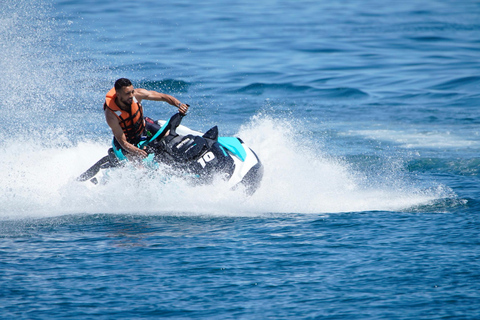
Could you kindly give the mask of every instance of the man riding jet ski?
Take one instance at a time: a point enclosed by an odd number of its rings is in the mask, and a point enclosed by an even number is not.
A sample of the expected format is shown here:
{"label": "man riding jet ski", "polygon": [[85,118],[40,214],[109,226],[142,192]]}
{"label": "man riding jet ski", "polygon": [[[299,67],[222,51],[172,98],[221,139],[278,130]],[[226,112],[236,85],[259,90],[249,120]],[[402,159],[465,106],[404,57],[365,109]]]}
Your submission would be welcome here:
{"label": "man riding jet ski", "polygon": [[107,120],[114,134],[113,142],[107,156],[103,158],[79,177],[78,180],[98,183],[100,173],[105,170],[120,166],[127,161],[141,162],[151,168],[158,167],[158,163],[163,163],[197,183],[211,183],[215,174],[220,174],[227,180],[230,187],[235,187],[239,184],[243,184],[247,193],[252,195],[258,187],[263,175],[263,166],[255,153],[238,138],[218,136],[218,128],[215,126],[204,134],[179,125],[189,106],[178,102],[179,113],[175,114],[171,119],[165,122],[143,118],[143,112],[140,102],[135,97],[146,99],[171,102],[175,102],[175,98],[167,95],[141,89],[134,90],[128,79],[120,79],[116,81],[117,94],[115,88],[108,93],[104,107]]}
{"label": "man riding jet ski", "polygon": [[177,107],[180,113],[185,114],[188,109],[188,105],[182,103],[177,99],[172,96],[154,91],[138,88],[135,90],[130,80],[123,78],[119,78],[115,83],[114,87],[106,95],[105,103],[103,107],[107,124],[111,129],[114,136],[115,145],[124,151],[126,155],[129,159],[147,157],[147,152],[135,146],[141,141],[145,139],[144,135],[150,132],[154,133],[160,128],[151,121],[145,121],[143,114],[142,100],[146,100],[163,101]]}

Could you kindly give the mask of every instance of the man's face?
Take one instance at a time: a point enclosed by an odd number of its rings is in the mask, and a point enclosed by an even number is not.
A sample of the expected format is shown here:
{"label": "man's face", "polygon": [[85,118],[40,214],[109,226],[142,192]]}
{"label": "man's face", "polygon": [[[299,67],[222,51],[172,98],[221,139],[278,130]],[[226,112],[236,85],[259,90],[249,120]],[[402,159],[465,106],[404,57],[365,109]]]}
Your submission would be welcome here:
{"label": "man's face", "polygon": [[131,86],[127,86],[123,87],[118,91],[116,93],[118,98],[120,102],[128,106],[129,106],[132,104],[134,95],[134,88],[132,84]]}

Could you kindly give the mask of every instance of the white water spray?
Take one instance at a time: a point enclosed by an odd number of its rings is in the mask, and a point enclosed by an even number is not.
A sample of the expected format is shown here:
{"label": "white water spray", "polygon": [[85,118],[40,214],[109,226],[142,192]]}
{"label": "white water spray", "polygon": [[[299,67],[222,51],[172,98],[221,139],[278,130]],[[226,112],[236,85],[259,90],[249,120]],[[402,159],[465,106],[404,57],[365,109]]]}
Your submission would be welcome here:
{"label": "white water spray", "polygon": [[38,141],[24,142],[20,144],[11,144],[0,149],[0,157],[6,160],[1,163],[0,179],[5,182],[0,185],[0,217],[39,217],[81,213],[115,213],[171,215],[188,214],[231,216],[246,216],[276,213],[328,213],[352,211],[387,210],[402,210],[414,206],[428,203],[445,195],[443,190],[427,191],[401,180],[389,185],[373,185],[364,174],[355,171],[345,162],[319,153],[309,147],[314,141],[297,142],[301,139],[285,121],[257,116],[237,134],[257,152],[265,167],[265,173],[260,189],[251,197],[245,196],[241,190],[229,191],[226,182],[219,180],[213,185],[193,186],[178,178],[164,178],[161,174],[136,170],[122,169],[113,174],[108,184],[95,186],[89,182],[80,183],[74,179],[105,154],[108,147],[108,141],[100,143],[89,141],[68,145],[61,141],[50,145],[39,146]]}

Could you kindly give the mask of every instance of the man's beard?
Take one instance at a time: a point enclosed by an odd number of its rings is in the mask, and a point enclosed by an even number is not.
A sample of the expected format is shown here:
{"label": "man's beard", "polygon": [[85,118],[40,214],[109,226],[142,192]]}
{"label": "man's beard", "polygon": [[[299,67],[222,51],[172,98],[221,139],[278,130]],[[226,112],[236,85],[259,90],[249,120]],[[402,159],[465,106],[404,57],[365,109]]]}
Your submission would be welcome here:
{"label": "man's beard", "polygon": [[133,99],[128,99],[126,100],[121,100],[121,102],[125,105],[129,107],[131,107],[132,102],[133,104]]}

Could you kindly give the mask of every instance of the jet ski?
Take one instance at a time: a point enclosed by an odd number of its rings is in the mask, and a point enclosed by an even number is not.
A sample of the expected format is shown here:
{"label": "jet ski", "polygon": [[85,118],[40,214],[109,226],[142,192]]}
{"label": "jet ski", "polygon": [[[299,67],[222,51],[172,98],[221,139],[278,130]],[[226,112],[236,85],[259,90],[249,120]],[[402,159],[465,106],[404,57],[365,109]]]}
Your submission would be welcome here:
{"label": "jet ski", "polygon": [[[149,155],[142,162],[142,167],[154,170],[166,165],[168,174],[179,176],[188,180],[195,184],[211,184],[217,175],[228,181],[228,185],[232,190],[243,184],[246,193],[252,195],[258,188],[263,176],[263,166],[260,160],[253,150],[248,147],[239,137],[219,137],[217,125],[203,134],[197,131],[192,130],[180,124],[184,116],[179,112],[166,121],[159,120],[155,122],[160,128],[156,133],[137,144],[138,148],[144,149]],[[113,143],[107,155],[98,161],[91,167],[77,178],[78,181],[96,184],[108,182],[105,173],[111,170],[116,170],[125,166],[129,161],[125,154]]]}

